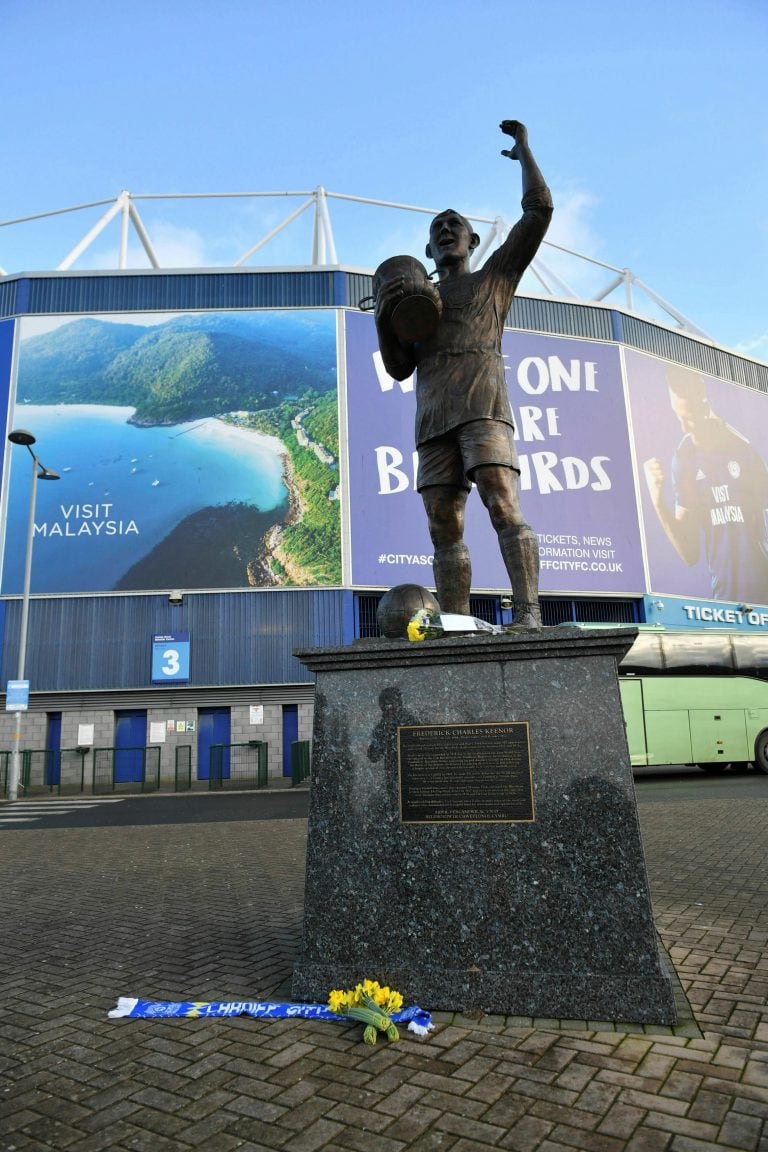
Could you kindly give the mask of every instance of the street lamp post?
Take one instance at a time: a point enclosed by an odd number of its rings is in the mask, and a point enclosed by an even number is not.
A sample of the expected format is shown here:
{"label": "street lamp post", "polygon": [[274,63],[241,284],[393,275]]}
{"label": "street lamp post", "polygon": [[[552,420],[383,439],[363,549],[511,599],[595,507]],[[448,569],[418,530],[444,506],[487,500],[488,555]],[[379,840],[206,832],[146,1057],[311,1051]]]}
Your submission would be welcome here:
{"label": "street lamp post", "polygon": [[[25,446],[32,457],[32,473],[26,546],[17,671],[17,680],[24,681],[25,671],[31,576],[31,569],[35,516],[37,479],[52,480],[60,479],[59,474],[44,467],[32,449],[36,439],[32,433],[23,429],[17,429],[8,434],[8,441]],[[8,800],[13,801],[17,800],[21,775],[20,764],[20,750],[22,715],[21,711],[15,711],[15,729],[8,783]]]}

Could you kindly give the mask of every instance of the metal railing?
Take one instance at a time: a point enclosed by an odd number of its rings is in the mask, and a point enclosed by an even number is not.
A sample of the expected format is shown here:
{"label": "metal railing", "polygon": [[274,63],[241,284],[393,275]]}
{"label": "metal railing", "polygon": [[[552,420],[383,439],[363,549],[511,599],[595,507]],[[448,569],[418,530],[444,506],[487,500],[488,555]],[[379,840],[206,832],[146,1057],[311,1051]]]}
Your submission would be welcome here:
{"label": "metal railing", "polygon": [[112,791],[138,791],[142,792],[158,790],[160,786],[160,745],[124,748],[114,747],[93,749],[93,769],[92,786],[94,794]]}
{"label": "metal railing", "polygon": [[302,783],[309,778],[311,765],[310,750],[310,741],[292,741],[291,746],[291,786],[294,787]]}
{"label": "metal railing", "polygon": [[239,789],[268,787],[268,745],[266,741],[253,741],[240,744],[211,744],[210,751],[209,790],[228,788]]}
{"label": "metal railing", "polygon": [[191,777],[192,745],[178,745],[175,750],[174,789],[176,792],[191,789]]}
{"label": "metal railing", "polygon": [[80,747],[68,749],[27,749],[22,751],[21,785],[26,795],[44,792],[61,794],[84,793],[85,784],[87,748]]}
{"label": "metal railing", "polygon": [[[26,749],[21,752],[21,786],[23,794],[59,794],[157,791],[161,786],[161,746],[151,745],[126,748],[119,747],[56,749]],[[254,741],[249,743],[212,745],[210,752],[209,789],[236,788],[266,788],[269,782],[267,741]],[[174,751],[173,787],[176,792],[192,790],[192,745],[178,745]],[[292,786],[304,781],[309,776],[310,756],[310,741],[298,741],[291,744]],[[0,797],[7,793],[11,751],[0,751]],[[170,782],[166,774],[163,787],[169,790]]]}

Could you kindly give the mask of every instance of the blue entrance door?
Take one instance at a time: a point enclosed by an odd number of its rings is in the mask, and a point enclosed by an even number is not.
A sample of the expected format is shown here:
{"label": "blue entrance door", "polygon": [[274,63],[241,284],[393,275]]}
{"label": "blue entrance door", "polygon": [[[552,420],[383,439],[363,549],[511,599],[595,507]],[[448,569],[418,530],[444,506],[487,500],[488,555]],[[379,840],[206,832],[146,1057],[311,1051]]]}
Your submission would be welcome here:
{"label": "blue entrance door", "polygon": [[298,740],[298,705],[283,705],[282,713],[283,719],[282,724],[283,750],[282,765],[283,777],[290,777],[292,773],[291,754],[291,743]]}
{"label": "blue entrance door", "polygon": [[[209,708],[198,710],[198,729],[197,752],[198,758],[197,779],[210,779],[210,749],[212,744],[221,744],[228,745],[231,741],[230,708]],[[230,774],[229,750],[226,749],[222,764],[222,778],[228,778]]]}
{"label": "blue entrance door", "polygon": [[52,712],[47,714],[46,759],[46,775],[45,784],[49,786],[60,785],[61,758],[60,754],[62,717],[61,712]]}
{"label": "blue entrance door", "polygon": [[142,782],[145,762],[146,730],[147,719],[145,710],[117,711],[115,715],[115,745],[114,782]]}

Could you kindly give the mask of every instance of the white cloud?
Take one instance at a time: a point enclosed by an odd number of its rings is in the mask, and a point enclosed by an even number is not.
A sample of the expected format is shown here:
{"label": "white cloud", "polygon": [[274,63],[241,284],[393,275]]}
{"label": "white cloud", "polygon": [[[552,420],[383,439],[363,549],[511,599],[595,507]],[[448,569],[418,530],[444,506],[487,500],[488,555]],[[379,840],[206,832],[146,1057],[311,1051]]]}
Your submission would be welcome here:
{"label": "white cloud", "polygon": [[[593,227],[591,216],[599,200],[589,192],[581,189],[554,189],[555,212],[546,239],[539,252],[538,263],[546,280],[548,269],[578,296],[589,298],[606,286],[615,273],[590,262],[585,257],[601,261],[603,242]],[[540,293],[544,290],[537,279],[530,271],[524,279],[521,290]],[[562,293],[553,279],[548,281],[555,295]]]}
{"label": "white cloud", "polygon": [[603,243],[593,229],[590,217],[599,200],[595,196],[584,190],[556,190],[553,194],[556,208],[547,237],[548,241],[593,257],[598,257]]}
{"label": "white cloud", "polygon": [[[209,266],[205,251],[205,240],[196,230],[161,221],[145,228],[160,265],[163,269],[205,267]],[[119,248],[116,244],[105,248],[94,245],[84,253],[74,265],[75,269],[90,269],[109,270],[119,268]],[[126,266],[130,269],[150,268],[149,259],[131,226],[128,244]]]}
{"label": "white cloud", "polygon": [[750,339],[745,341],[741,341],[735,345],[735,351],[744,355],[763,360],[768,360],[768,331],[765,331]]}
{"label": "white cloud", "polygon": [[168,268],[181,267],[208,267],[208,259],[205,253],[205,241],[195,229],[179,227],[170,223],[161,223],[154,226],[150,238],[161,265]]}

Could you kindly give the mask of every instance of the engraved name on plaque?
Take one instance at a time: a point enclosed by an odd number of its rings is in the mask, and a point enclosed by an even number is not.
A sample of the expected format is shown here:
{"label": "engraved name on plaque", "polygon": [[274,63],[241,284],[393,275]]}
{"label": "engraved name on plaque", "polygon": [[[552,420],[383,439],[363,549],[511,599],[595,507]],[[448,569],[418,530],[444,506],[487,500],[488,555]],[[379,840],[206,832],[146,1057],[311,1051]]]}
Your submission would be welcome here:
{"label": "engraved name on plaque", "polygon": [[533,822],[534,811],[528,722],[491,723],[401,726],[397,728],[400,813],[402,823]]}

